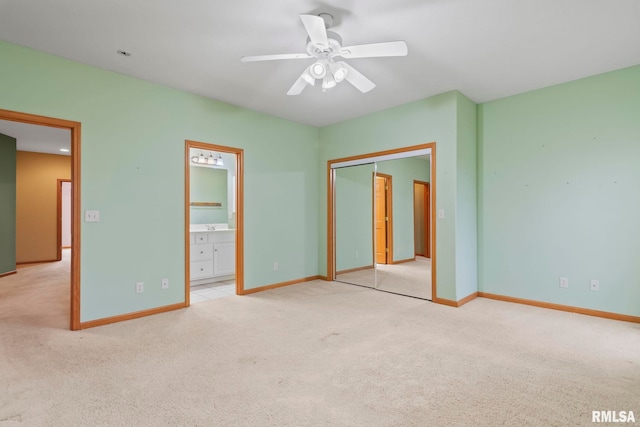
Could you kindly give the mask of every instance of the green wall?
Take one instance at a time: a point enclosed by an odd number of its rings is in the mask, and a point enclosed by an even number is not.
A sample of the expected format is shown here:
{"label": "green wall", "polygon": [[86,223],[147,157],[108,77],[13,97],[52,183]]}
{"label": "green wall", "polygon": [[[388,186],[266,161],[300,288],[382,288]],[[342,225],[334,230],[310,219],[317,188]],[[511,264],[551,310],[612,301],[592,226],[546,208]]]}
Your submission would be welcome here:
{"label": "green wall", "polygon": [[[318,199],[315,195],[318,187],[318,129],[266,115],[3,42],[0,43],[0,108],[82,122],[82,165],[81,209],[101,210],[101,222],[81,224],[81,322],[168,305],[184,301],[184,177],[185,171],[184,146],[187,139],[245,149],[245,289],[316,275],[318,271]],[[145,281],[145,293],[135,294],[136,281]],[[161,291],[161,278],[170,278],[170,289]],[[279,261],[279,270],[275,273],[271,265]]]}
{"label": "green wall", "polygon": [[478,253],[477,228],[477,130],[477,105],[457,92],[457,151],[456,204],[456,223],[455,227],[456,241],[456,300],[460,300],[478,291],[477,260]]}
{"label": "green wall", "polygon": [[[638,189],[640,176],[640,65],[480,105],[479,150],[480,154],[479,173],[480,270],[479,289],[484,292],[631,315],[640,316],[640,262],[640,200]],[[600,280],[600,292],[590,291],[590,279]],[[569,289],[559,288],[559,277],[569,277]]]}
{"label": "green wall", "polygon": [[228,171],[225,169],[220,169],[192,165],[190,168],[190,202],[209,202],[220,203],[221,206],[210,207],[206,206],[190,206],[190,224],[213,224],[228,223],[229,220],[227,191],[228,187]]}
{"label": "green wall", "polygon": [[0,274],[15,271],[16,269],[16,139],[6,135],[0,134]]}

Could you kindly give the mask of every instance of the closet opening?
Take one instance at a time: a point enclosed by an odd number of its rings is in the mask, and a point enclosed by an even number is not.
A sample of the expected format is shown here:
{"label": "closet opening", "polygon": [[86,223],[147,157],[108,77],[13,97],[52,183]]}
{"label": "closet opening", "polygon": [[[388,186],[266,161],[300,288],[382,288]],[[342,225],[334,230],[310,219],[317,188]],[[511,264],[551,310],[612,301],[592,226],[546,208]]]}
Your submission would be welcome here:
{"label": "closet opening", "polygon": [[[436,297],[435,253],[434,192],[424,188],[435,188],[435,142],[416,146],[332,160],[328,161],[328,208],[327,269],[328,279],[422,299],[431,300]],[[416,185],[421,185],[421,194],[417,195]]]}

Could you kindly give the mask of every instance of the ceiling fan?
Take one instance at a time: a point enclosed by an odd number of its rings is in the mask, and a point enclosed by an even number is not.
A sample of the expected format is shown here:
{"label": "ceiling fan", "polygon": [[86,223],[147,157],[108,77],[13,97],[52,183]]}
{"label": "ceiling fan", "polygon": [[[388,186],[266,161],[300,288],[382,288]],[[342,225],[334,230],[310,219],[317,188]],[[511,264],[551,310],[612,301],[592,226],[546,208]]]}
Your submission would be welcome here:
{"label": "ceiling fan", "polygon": [[336,33],[328,30],[333,25],[333,17],[329,14],[324,13],[317,15],[300,14],[300,17],[308,34],[307,43],[307,53],[246,56],[241,58],[241,62],[250,62],[289,59],[301,59],[316,58],[315,62],[306,68],[289,90],[286,95],[299,95],[307,85],[313,86],[317,80],[322,80],[322,90],[325,91],[334,87],[343,80],[347,81],[363,93],[370,91],[376,86],[373,82],[341,59],[402,56],[406,56],[408,51],[405,41],[397,41],[349,46],[342,46],[342,38]]}

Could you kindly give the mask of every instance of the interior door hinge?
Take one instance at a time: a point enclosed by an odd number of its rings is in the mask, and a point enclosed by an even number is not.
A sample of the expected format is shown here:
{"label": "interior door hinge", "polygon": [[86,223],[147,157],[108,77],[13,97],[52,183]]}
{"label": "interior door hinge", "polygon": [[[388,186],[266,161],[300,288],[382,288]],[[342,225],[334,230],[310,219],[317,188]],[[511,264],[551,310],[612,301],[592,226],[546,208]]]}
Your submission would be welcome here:
{"label": "interior door hinge", "polygon": [[385,217],[385,221],[389,221],[389,218],[387,217]]}
{"label": "interior door hinge", "polygon": [[388,253],[389,252],[389,248],[385,248],[385,252]]}

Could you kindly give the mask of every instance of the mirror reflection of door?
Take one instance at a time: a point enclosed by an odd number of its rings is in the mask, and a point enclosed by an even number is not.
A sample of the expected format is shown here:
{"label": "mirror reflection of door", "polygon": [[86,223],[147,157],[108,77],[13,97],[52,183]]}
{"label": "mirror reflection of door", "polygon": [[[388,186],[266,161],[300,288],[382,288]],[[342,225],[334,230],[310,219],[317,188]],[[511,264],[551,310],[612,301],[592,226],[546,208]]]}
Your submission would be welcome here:
{"label": "mirror reflection of door", "polygon": [[385,264],[389,263],[390,212],[389,211],[390,206],[389,199],[389,195],[391,187],[391,176],[379,173],[376,173],[375,180],[375,231],[376,263],[381,264]]}
{"label": "mirror reflection of door", "polygon": [[429,204],[430,196],[430,185],[428,182],[414,181],[414,233],[415,255],[430,258],[430,238],[429,227],[430,221],[429,216],[430,208]]}

